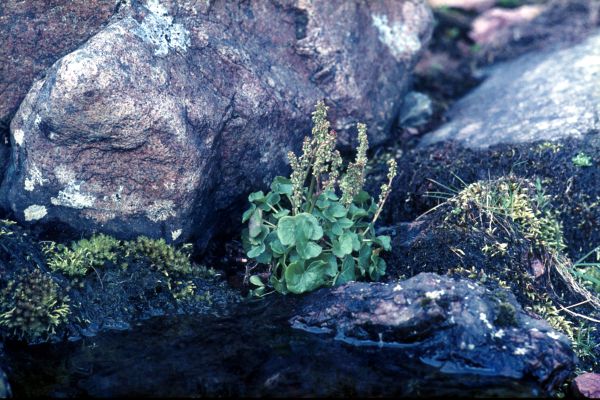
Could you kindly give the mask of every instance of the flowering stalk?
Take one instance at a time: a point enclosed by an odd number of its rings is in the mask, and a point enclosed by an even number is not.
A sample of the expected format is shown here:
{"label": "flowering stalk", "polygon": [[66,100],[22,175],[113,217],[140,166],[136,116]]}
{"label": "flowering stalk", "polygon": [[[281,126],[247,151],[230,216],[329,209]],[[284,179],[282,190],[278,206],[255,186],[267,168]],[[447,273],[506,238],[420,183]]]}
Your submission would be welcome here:
{"label": "flowering stalk", "polygon": [[342,193],[342,203],[347,206],[351,204],[355,196],[363,190],[365,178],[365,168],[368,160],[367,159],[368,141],[365,124],[361,123],[357,124],[359,145],[356,156],[355,161],[349,164],[346,173],[342,179],[340,186]]}
{"label": "flowering stalk", "polygon": [[397,173],[397,164],[396,160],[392,158],[387,162],[388,166],[388,175],[387,173],[388,182],[383,184],[380,189],[380,193],[377,205],[377,209],[372,220],[371,224],[374,224],[378,218],[389,195],[391,191],[391,184]]}

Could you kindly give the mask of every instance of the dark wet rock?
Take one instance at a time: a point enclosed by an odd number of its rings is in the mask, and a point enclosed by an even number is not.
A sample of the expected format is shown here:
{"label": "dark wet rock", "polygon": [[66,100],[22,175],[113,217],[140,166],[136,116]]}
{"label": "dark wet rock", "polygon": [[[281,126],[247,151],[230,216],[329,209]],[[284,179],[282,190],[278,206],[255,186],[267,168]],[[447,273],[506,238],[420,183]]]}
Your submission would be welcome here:
{"label": "dark wet rock", "polygon": [[571,389],[574,395],[579,398],[596,399],[600,398],[600,374],[596,373],[585,373],[578,376],[572,381],[571,385]]}
{"label": "dark wet rock", "polygon": [[458,280],[430,273],[423,273],[405,281],[386,283],[353,283],[331,290],[321,290],[307,297],[301,312],[290,321],[294,327],[328,335],[357,346],[398,347],[444,372],[456,374],[469,373],[536,381],[542,390],[550,392],[560,386],[574,369],[576,359],[567,337],[551,328],[545,321],[533,318],[523,311],[512,295],[506,292],[492,292],[479,285],[466,280]]}
{"label": "dark wet rock", "polygon": [[45,70],[61,57],[75,49],[100,30],[117,10],[119,1],[115,0],[76,0],[67,2],[59,0],[3,0],[0,5],[0,77],[0,132],[3,125],[7,127],[10,119],[29,90],[35,79],[42,75]]}
{"label": "dark wet rock", "polygon": [[[35,82],[11,124],[13,148],[12,159],[5,184],[7,204],[19,221],[52,225],[61,221],[77,231],[104,231],[126,238],[140,234],[176,241],[197,235],[201,247],[212,234],[215,222],[230,226],[228,208],[251,192],[267,185],[275,175],[287,173],[286,152],[299,149],[302,138],[310,131],[310,114],[318,98],[329,100],[331,118],[342,145],[348,146],[355,136],[355,122],[367,122],[372,145],[388,139],[390,128],[400,109],[414,59],[428,40],[433,19],[424,1],[351,2],[341,1],[319,1],[311,3],[208,3],[149,0],[143,5],[135,0],[126,16],[108,25],[84,45],[56,62],[43,79]],[[242,207],[233,207],[233,220],[237,223]]]}
{"label": "dark wet rock", "polygon": [[496,67],[484,83],[453,106],[448,115],[450,121],[434,132],[423,137],[422,145],[443,141],[455,140],[471,148],[484,148],[495,144],[531,142],[542,140],[555,140],[567,137],[581,137],[585,134],[600,129],[598,98],[600,87],[598,76],[600,72],[600,34],[596,34],[581,44],[574,47],[553,52],[532,54]]}
{"label": "dark wet rock", "polygon": [[8,379],[5,373],[0,369],[0,398],[8,398],[12,397],[12,393],[10,385],[8,381]]}

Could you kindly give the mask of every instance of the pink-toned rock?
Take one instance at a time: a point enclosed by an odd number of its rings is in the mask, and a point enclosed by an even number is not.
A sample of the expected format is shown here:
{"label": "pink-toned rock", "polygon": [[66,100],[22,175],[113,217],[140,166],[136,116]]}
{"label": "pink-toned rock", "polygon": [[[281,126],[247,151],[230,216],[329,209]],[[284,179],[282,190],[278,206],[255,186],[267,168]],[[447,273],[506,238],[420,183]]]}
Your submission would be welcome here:
{"label": "pink-toned rock", "polygon": [[194,0],[141,0],[129,2],[113,20],[82,46],[58,60],[30,90],[11,123],[12,154],[9,170],[3,186],[5,204],[19,222],[53,226],[63,222],[79,233],[105,232],[121,237],[143,235],[179,241],[196,237],[201,248],[212,234],[216,225],[228,227],[238,224],[249,192],[267,188],[274,176],[288,174],[286,151],[299,149],[303,137],[310,131],[310,115],[317,100],[326,99],[340,143],[347,147],[356,138],[356,122],[366,122],[372,145],[389,139],[390,129],[401,106],[413,65],[432,32],[432,14],[424,0],[349,1],[341,0],[231,2],[227,1],[201,2]]}
{"label": "pink-toned rock", "polygon": [[0,125],[7,124],[30,88],[33,81],[59,58],[74,50],[103,27],[117,10],[119,1],[113,0],[1,0],[0,6]]}
{"label": "pink-toned rock", "polygon": [[496,4],[496,0],[428,0],[429,4],[434,8],[449,7],[461,9],[466,10],[484,11],[492,7]]}
{"label": "pink-toned rock", "polygon": [[526,23],[531,21],[543,12],[546,7],[539,5],[527,5],[512,9],[493,8],[487,11],[482,14],[475,19],[472,24],[472,29],[469,35],[477,44],[484,45],[501,42],[506,39],[506,35],[510,33],[508,29],[509,27]]}
{"label": "pink-toned rock", "polygon": [[584,373],[573,380],[571,387],[573,392],[576,396],[591,399],[600,399],[600,374],[594,373]]}

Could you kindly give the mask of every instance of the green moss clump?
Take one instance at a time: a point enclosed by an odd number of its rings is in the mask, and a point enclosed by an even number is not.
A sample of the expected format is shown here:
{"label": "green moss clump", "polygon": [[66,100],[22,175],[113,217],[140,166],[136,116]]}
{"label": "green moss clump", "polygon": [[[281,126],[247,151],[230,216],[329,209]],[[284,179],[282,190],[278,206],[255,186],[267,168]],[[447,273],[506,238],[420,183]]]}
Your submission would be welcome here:
{"label": "green moss clump", "polygon": [[54,272],[59,272],[68,277],[75,286],[84,287],[86,276],[93,270],[100,281],[102,288],[104,280],[112,276],[121,274],[126,270],[134,271],[133,266],[137,269],[146,267],[150,270],[157,272],[165,278],[158,278],[165,283],[176,302],[187,301],[192,301],[198,298],[200,290],[193,279],[210,279],[215,277],[216,272],[203,266],[196,265],[190,260],[192,245],[186,244],[178,248],[169,244],[163,239],[153,239],[141,236],[134,240],[128,240],[122,241],[100,233],[88,239],[83,239],[73,242],[69,245],[57,244],[53,242],[44,242],[44,249],[48,265]]}
{"label": "green moss clump", "polygon": [[92,236],[90,239],[82,239],[71,244],[71,246],[67,246],[53,242],[45,242],[44,251],[48,259],[47,264],[53,271],[57,271],[71,277],[84,276],[92,269],[104,266],[108,262],[116,263],[118,256],[118,252],[121,246],[121,242],[115,238],[102,234]]}
{"label": "green moss clump", "polygon": [[[543,190],[541,181],[537,180],[534,184],[527,180],[508,176],[497,180],[476,182],[468,185],[448,202],[454,207],[450,217],[458,216],[455,221],[462,225],[479,227],[484,228],[486,233],[494,236],[493,228],[516,226],[521,234],[527,239],[538,249],[559,253],[564,250],[566,246],[564,242],[561,225],[551,208],[549,200]],[[507,219],[515,224],[502,223]],[[482,223],[485,219],[486,223]]]}
{"label": "green moss clump", "polygon": [[16,280],[9,281],[7,285],[0,293],[0,331],[6,331],[6,336],[33,342],[40,341],[55,333],[57,328],[66,322],[70,313],[69,298],[62,295],[59,285],[48,275],[39,270],[39,268],[24,274]]}
{"label": "green moss clump", "polygon": [[146,261],[154,268],[168,275],[171,273],[183,275],[188,275],[196,272],[190,260],[191,245],[184,245],[180,250],[166,243],[165,239],[151,239],[144,236],[140,236],[134,241],[125,242],[125,246],[128,254],[139,260],[141,259]]}
{"label": "green moss clump", "polygon": [[501,302],[498,307],[498,312],[496,318],[494,322],[496,326],[501,327],[509,327],[518,326],[517,312],[515,308],[512,304],[505,302]]}

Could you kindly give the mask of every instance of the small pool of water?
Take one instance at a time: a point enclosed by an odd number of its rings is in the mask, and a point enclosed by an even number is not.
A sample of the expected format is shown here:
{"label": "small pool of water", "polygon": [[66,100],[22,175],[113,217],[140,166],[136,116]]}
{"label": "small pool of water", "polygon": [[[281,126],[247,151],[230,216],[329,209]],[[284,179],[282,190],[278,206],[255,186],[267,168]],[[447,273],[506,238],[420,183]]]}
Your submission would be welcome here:
{"label": "small pool of water", "polygon": [[405,351],[396,348],[358,347],[328,337],[291,328],[288,321],[292,305],[288,299],[241,304],[230,316],[159,318],[147,321],[123,332],[114,331],[68,343],[27,347],[6,345],[9,369],[8,373],[15,397],[44,396],[62,397],[83,396],[106,397],[123,396],[169,397],[176,396],[403,396],[533,396],[537,394],[532,384],[482,376],[446,374],[407,355]]}

